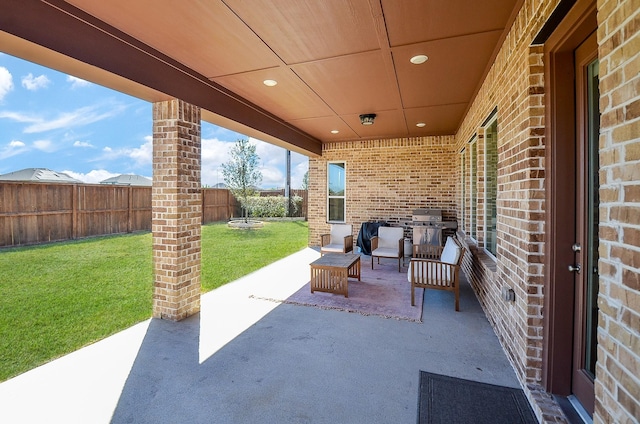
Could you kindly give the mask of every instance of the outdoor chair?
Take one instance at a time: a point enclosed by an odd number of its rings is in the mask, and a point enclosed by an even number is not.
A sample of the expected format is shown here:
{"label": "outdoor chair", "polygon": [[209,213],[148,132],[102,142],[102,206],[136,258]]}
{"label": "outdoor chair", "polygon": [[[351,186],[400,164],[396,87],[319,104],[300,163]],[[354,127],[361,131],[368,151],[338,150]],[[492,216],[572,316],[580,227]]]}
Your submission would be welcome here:
{"label": "outdoor chair", "polygon": [[433,245],[413,245],[413,257],[410,262],[407,275],[408,280],[411,284],[411,305],[415,306],[415,288],[446,290],[454,292],[455,300],[455,310],[459,312],[459,271],[464,254],[464,249],[452,237],[448,237],[444,247]]}
{"label": "outdoor chair", "polygon": [[371,238],[371,256],[372,260],[371,264],[373,270],[374,262],[374,257],[378,257],[378,265],[380,262],[380,257],[393,258],[398,258],[398,271],[401,272],[401,264],[404,254],[404,229],[401,227],[382,227],[378,228],[378,235]]}
{"label": "outdoor chair", "polygon": [[348,224],[331,224],[330,234],[323,234],[320,236],[321,240],[321,255],[328,253],[347,253],[353,251],[353,242],[352,225]]}

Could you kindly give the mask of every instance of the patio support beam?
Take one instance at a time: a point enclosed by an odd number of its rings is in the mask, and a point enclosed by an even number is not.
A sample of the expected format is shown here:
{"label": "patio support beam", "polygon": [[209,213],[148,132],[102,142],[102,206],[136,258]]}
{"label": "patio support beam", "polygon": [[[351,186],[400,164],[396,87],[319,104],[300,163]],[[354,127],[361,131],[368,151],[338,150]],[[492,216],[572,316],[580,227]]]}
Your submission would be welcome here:
{"label": "patio support beam", "polygon": [[200,311],[201,275],[201,223],[202,209],[201,190],[201,111],[198,107],[177,99],[153,103],[153,168],[152,215],[154,283],[153,304],[153,317],[178,321]]}

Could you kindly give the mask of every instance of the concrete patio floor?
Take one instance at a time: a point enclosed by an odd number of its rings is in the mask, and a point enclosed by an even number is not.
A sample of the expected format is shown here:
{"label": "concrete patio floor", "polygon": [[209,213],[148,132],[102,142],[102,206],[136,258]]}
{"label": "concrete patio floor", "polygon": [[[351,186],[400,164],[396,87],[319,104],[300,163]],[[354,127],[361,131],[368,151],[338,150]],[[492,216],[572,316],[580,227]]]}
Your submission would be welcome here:
{"label": "concrete patio floor", "polygon": [[267,301],[258,298],[286,298],[309,281],[309,263],[320,256],[316,250],[308,248],[203,296],[201,313],[178,323],[159,320],[148,320],[108,338],[0,384],[0,422],[9,423],[416,423],[420,370],[511,387],[520,387],[515,374],[467,281],[461,285],[460,312],[454,312],[452,293],[429,290],[424,298],[422,323],[411,322]]}

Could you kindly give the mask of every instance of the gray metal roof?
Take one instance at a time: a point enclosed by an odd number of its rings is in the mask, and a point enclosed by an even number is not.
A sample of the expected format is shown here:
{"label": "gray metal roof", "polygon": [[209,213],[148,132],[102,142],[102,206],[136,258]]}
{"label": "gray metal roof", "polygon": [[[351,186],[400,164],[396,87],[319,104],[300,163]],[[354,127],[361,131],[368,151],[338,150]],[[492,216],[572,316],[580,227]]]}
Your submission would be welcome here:
{"label": "gray metal roof", "polygon": [[138,175],[128,174],[122,174],[115,177],[109,178],[104,180],[99,183],[101,184],[124,185],[139,186],[152,186],[152,180],[146,177]]}
{"label": "gray metal roof", "polygon": [[74,178],[62,172],[59,172],[44,168],[27,168],[20,170],[0,175],[0,180],[5,181],[20,181],[37,182],[60,183],[66,183],[81,184],[84,182]]}

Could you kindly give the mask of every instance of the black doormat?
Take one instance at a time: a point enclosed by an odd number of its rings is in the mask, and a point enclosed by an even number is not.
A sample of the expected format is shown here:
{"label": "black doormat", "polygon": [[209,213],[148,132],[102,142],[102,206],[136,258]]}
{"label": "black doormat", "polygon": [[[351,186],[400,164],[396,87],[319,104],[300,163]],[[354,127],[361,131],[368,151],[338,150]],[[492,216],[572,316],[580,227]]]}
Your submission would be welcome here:
{"label": "black doormat", "polygon": [[489,423],[493,424],[500,423],[517,424],[515,423],[537,424],[538,422],[522,390],[518,389],[482,383],[420,371],[420,389],[418,411],[418,424],[463,424],[467,423],[480,424]]}

